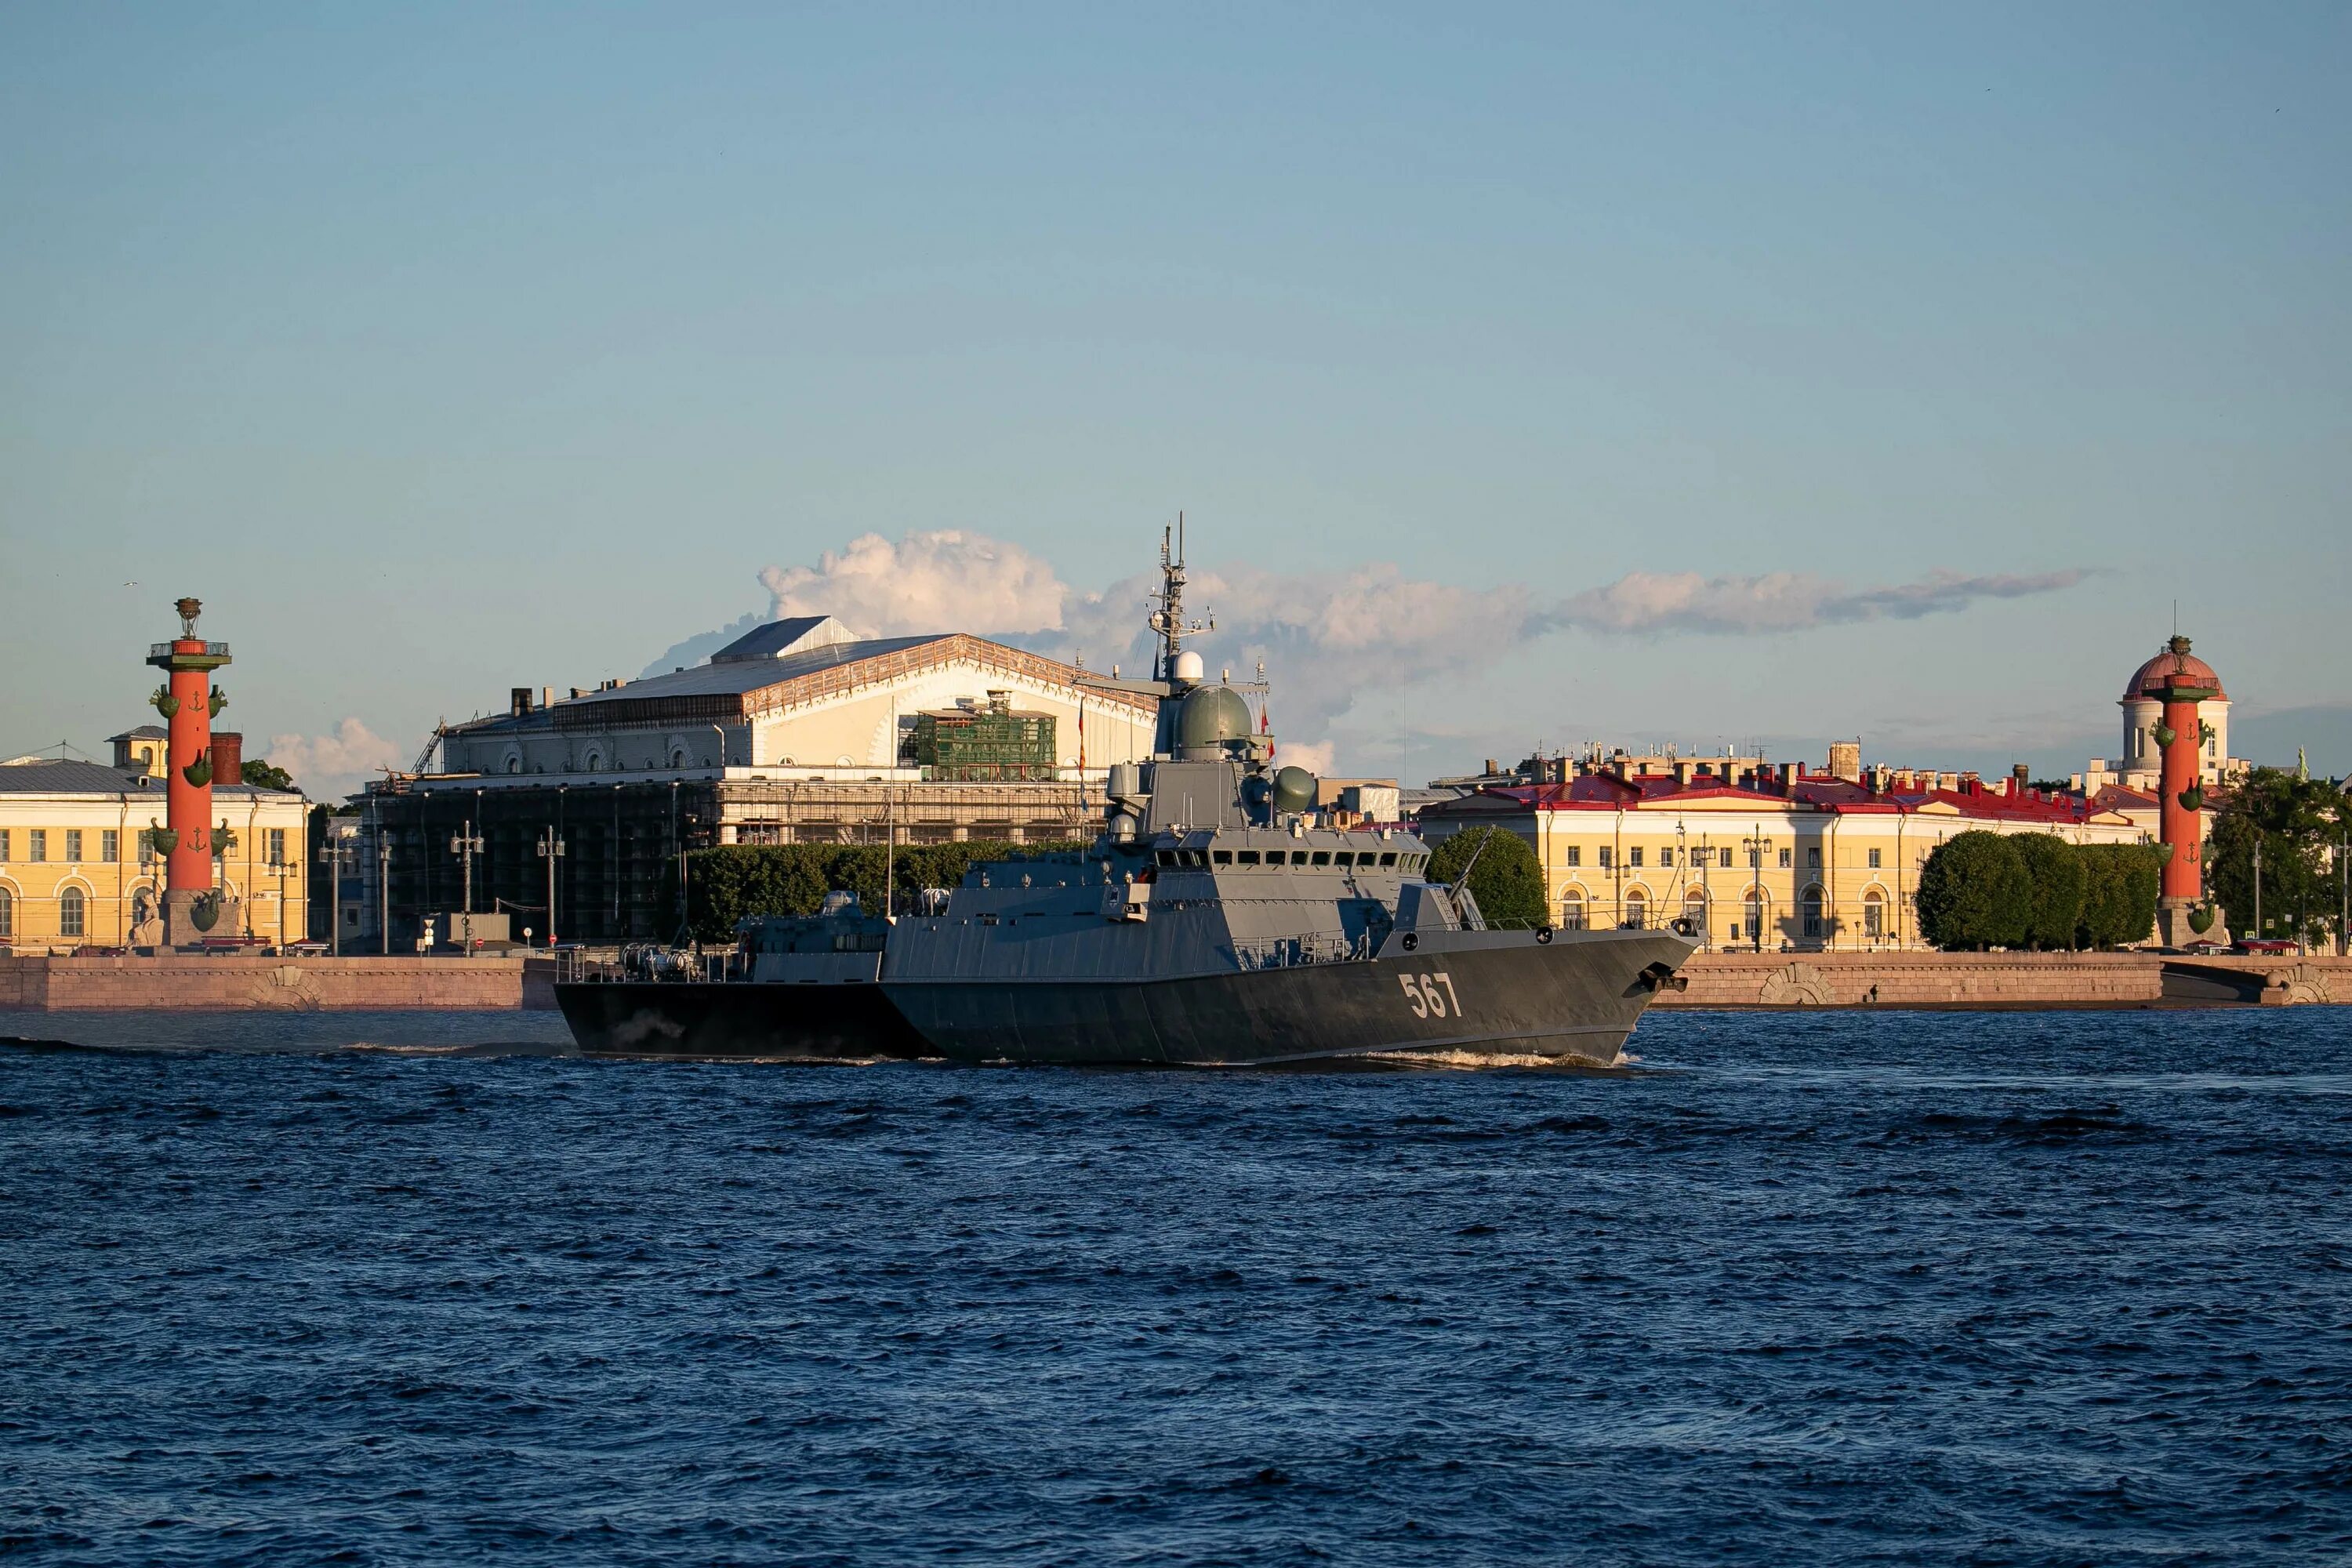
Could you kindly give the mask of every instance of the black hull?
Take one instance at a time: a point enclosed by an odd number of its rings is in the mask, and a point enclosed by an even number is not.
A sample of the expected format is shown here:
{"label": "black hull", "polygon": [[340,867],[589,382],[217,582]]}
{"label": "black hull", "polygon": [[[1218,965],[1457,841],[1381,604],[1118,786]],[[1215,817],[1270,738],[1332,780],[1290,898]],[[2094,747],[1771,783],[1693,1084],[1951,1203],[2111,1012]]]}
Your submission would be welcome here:
{"label": "black hull", "polygon": [[590,1055],[702,1058],[849,1059],[934,1055],[876,984],[829,984],[585,982],[555,985],[556,1001],[583,1052]]}
{"label": "black hull", "polygon": [[1609,932],[1539,944],[1525,933],[1453,933],[1411,954],[1391,950],[1375,959],[1154,981],[1079,980],[884,981],[884,987],[914,1028],[950,1058],[1074,1064],[1264,1065],[1366,1055],[1529,1057],[1604,1067],[1618,1063],[1622,1047],[1654,994],[1655,977],[1678,966],[1695,944],[1664,932]]}

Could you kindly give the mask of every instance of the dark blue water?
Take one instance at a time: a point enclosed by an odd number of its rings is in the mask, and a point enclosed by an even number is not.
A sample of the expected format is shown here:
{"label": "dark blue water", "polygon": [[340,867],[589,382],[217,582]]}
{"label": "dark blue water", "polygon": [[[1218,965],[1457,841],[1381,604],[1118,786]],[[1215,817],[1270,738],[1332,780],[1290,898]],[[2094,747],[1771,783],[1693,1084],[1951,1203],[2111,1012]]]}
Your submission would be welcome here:
{"label": "dark blue water", "polygon": [[[1238,1074],[597,1064],[543,1054],[561,1031],[549,1017],[0,1018],[0,1029],[110,1042],[111,1049],[0,1055],[0,1545],[57,1563],[2321,1563],[2352,1555],[2352,1014],[2310,1008],[2200,1014],[1660,1016],[1642,1026],[1640,1071]],[[120,1048],[178,1041],[268,1045],[268,1053]]]}

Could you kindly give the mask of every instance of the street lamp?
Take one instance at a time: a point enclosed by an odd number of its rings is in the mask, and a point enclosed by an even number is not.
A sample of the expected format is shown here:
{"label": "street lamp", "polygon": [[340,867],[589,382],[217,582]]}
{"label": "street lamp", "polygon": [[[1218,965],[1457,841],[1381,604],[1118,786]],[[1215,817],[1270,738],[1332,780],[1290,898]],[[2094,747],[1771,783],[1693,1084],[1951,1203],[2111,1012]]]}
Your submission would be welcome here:
{"label": "street lamp", "polygon": [[473,832],[473,823],[468,819],[462,833],[450,837],[449,851],[461,858],[462,877],[461,910],[463,951],[470,956],[474,948],[471,921],[472,863],[474,855],[484,848],[484,840]]}
{"label": "street lamp", "polygon": [[1767,856],[1773,847],[1773,840],[1761,833],[1760,822],[1754,835],[1743,839],[1752,874],[1749,895],[1754,912],[1751,916],[1742,910],[1748,922],[1752,951],[1760,953],[1764,921],[1765,899],[1762,882]]}
{"label": "street lamp", "polygon": [[[329,896],[326,904],[327,923],[330,929],[331,954],[340,957],[340,883],[342,873],[350,867],[355,847],[351,842],[330,836],[322,844],[318,856],[318,862],[327,881]],[[317,889],[314,886],[311,902],[317,903]]]}
{"label": "street lamp", "polygon": [[543,829],[536,844],[537,854],[545,863],[547,870],[547,911],[549,945],[551,950],[556,944],[556,862],[566,854],[565,842],[557,836],[554,827],[551,826]]}
{"label": "street lamp", "polygon": [[389,863],[392,858],[392,847],[389,836],[379,818],[376,826],[376,857],[380,914],[379,933],[380,951],[388,957],[390,952],[388,911],[389,902]]}

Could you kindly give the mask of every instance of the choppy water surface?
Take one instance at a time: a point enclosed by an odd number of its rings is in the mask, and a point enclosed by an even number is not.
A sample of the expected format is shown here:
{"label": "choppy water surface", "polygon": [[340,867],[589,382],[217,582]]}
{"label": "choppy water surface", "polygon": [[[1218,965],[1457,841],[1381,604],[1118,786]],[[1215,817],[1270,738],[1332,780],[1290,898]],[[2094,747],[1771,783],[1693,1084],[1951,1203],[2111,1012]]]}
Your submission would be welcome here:
{"label": "choppy water surface", "polygon": [[0,1545],[60,1562],[895,1563],[956,1553],[983,1562],[2327,1562],[2352,1548],[2352,1015],[2311,1008],[2204,1014],[1657,1016],[1642,1027],[1636,1072],[1100,1073],[912,1066],[826,1068],[593,1063],[551,1055],[551,1018],[0,1018],[0,1031],[102,1042],[105,1050],[0,1051]]}

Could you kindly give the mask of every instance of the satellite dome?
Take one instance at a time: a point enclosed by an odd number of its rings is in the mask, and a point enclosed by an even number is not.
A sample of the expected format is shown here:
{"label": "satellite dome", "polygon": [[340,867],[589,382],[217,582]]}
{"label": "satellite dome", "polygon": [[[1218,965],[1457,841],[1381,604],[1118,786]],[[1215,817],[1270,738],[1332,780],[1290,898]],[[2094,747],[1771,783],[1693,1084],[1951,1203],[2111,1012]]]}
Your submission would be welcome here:
{"label": "satellite dome", "polygon": [[1176,681],[1183,683],[1197,683],[1203,678],[1204,667],[1201,657],[1195,652],[1187,650],[1177,653],[1173,663],[1172,677]]}
{"label": "satellite dome", "polygon": [[1180,748],[1212,747],[1229,742],[1248,740],[1253,731],[1253,719],[1247,705],[1238,693],[1224,685],[1197,687],[1184,698],[1178,718],[1177,743]]}

